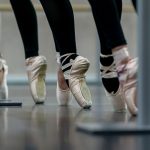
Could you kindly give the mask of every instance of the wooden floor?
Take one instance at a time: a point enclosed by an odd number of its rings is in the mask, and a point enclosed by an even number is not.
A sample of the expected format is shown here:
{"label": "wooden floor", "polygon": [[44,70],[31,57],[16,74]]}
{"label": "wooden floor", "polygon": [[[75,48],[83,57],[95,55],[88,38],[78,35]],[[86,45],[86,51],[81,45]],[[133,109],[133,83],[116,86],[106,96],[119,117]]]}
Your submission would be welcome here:
{"label": "wooden floor", "polygon": [[48,97],[44,105],[35,105],[30,95],[29,91],[28,86],[9,86],[10,99],[19,100],[23,102],[23,107],[0,108],[0,150],[150,150],[150,135],[135,135],[94,135],[88,134],[81,132],[76,129],[76,124],[79,122],[107,123],[109,124],[121,122],[125,124],[129,122],[136,123],[137,118],[131,116],[127,113],[122,114],[113,112],[109,101],[105,97],[102,87],[96,86],[89,86],[92,92],[93,100],[93,108],[90,110],[82,110],[76,103],[73,98],[71,105],[67,107],[61,107],[57,105],[55,94],[55,86],[47,86],[47,93]]}

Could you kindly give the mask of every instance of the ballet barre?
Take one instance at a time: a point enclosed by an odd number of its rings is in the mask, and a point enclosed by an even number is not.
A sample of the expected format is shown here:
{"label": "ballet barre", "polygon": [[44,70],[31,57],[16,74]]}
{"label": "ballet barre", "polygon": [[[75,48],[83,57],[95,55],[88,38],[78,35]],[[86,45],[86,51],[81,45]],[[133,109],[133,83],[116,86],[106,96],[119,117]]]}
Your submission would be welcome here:
{"label": "ballet barre", "polygon": [[[73,10],[76,12],[87,12],[91,11],[91,9],[89,5],[85,4],[73,4]],[[11,5],[9,4],[0,4],[0,11],[3,12],[7,12],[12,11]],[[124,5],[123,6],[123,12],[134,12],[134,7],[133,9],[132,5],[126,4]],[[34,6],[37,12],[38,11],[43,11],[43,9],[41,5],[39,4],[34,4]]]}

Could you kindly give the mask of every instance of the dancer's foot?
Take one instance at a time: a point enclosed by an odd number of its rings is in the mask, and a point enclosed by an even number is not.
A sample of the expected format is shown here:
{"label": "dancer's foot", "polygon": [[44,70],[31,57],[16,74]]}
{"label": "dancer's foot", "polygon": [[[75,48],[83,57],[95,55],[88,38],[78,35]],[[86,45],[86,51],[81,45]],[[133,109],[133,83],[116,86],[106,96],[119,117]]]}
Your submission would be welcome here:
{"label": "dancer's foot", "polygon": [[[92,104],[90,91],[86,83],[85,74],[86,73],[88,69],[90,64],[87,58],[82,57],[77,55],[74,60],[72,59],[69,60],[69,63],[65,64],[63,62],[73,54],[67,54],[60,57],[62,58],[59,58],[65,60],[63,61],[62,62],[62,71],[63,69],[65,79],[69,80],[68,81],[68,84],[71,91],[76,100],[80,106],[86,109],[86,108],[90,108]],[[69,66],[70,68],[70,69],[66,71],[65,71]]]}
{"label": "dancer's foot", "polygon": [[46,98],[46,91],[45,78],[46,74],[47,66],[46,58],[43,56],[38,56],[34,57],[31,57],[27,59],[26,60],[27,71],[29,83],[32,96],[36,104],[40,104],[44,103],[44,102]]}
{"label": "dancer's foot", "polygon": [[8,88],[7,81],[8,67],[5,60],[1,58],[0,59],[0,99],[8,99]]}

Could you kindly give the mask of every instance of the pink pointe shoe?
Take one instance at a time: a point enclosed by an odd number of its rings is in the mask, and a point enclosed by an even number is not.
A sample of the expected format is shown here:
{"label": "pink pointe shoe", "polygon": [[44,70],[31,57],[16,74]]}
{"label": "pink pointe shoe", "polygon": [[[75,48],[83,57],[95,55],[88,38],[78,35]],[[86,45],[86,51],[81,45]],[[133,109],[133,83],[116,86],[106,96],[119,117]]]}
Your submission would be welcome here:
{"label": "pink pointe shoe", "polygon": [[119,74],[119,79],[123,86],[123,91],[124,89],[126,103],[129,111],[132,115],[137,115],[138,111],[136,104],[137,98],[137,71],[138,67],[137,62],[137,58],[133,59],[130,59],[127,63],[123,63],[119,65],[118,65],[117,69]]}
{"label": "pink pointe shoe", "polygon": [[5,60],[1,58],[0,59],[0,99],[3,100],[8,99],[8,88],[7,81],[8,67]]}
{"label": "pink pointe shoe", "polygon": [[59,66],[58,73],[58,78],[57,82],[56,95],[58,104],[62,106],[67,106],[70,102],[72,98],[71,92],[66,82],[62,71],[60,67]]}
{"label": "pink pointe shoe", "polygon": [[27,71],[28,77],[30,88],[31,93],[34,101],[35,101],[36,104],[43,104],[46,98],[46,90],[45,79],[47,67],[47,62],[45,57],[43,56],[37,56],[35,57],[31,57],[27,59],[26,60]]}
{"label": "pink pointe shoe", "polygon": [[[110,102],[112,103],[113,108],[115,112],[126,112],[126,105],[125,101],[124,92],[122,86],[122,84],[120,84],[117,92],[115,93],[109,93],[105,90],[106,95],[109,100],[110,98]],[[113,62],[111,65],[106,67],[106,66],[101,65],[101,77],[104,78],[109,78],[118,77],[118,72],[117,72],[115,63]]]}
{"label": "pink pointe shoe", "polygon": [[[78,56],[74,59],[76,60],[71,60],[71,62],[70,62],[72,67],[71,68],[68,72],[64,72],[65,79],[69,79],[68,80],[69,87],[71,92],[75,98],[77,102],[82,108],[87,109],[91,107],[92,105],[91,94],[89,89],[86,83],[85,74],[89,68],[90,63],[89,63],[88,59],[81,56]],[[69,57],[68,53],[66,56]],[[66,68],[61,68],[64,69]]]}

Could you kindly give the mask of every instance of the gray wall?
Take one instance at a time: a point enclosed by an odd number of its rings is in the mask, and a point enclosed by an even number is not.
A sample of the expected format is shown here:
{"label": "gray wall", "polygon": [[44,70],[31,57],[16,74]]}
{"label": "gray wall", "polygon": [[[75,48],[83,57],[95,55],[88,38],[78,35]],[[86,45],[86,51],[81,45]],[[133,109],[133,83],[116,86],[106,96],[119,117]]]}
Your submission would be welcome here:
{"label": "gray wall", "polygon": [[[13,12],[0,12],[0,38],[1,36],[0,45],[0,50],[6,59],[9,66],[9,80],[14,79],[26,79],[26,75],[24,57],[24,52],[22,43],[21,39],[16,23]],[[90,69],[88,73],[88,80],[95,80],[97,77],[99,68],[98,67],[98,56],[97,54],[99,49],[99,45],[95,25],[92,16],[91,12],[75,12],[76,33],[77,45],[79,54],[80,54],[86,57],[91,61],[91,65]],[[56,78],[55,74],[56,70],[55,49],[52,34],[45,16],[43,12],[37,12],[39,29],[39,38],[40,54],[46,56],[48,61],[48,72],[47,76],[48,80]],[[122,22],[125,34],[128,41],[130,51],[133,56],[136,56],[136,14],[133,12],[123,12]],[[72,4],[77,4],[81,3],[88,4],[85,0],[71,0]],[[1,0],[0,4],[9,3],[9,0]],[[129,3],[129,1],[124,1],[124,3]],[[33,1],[37,3],[37,0],[33,0]]]}

